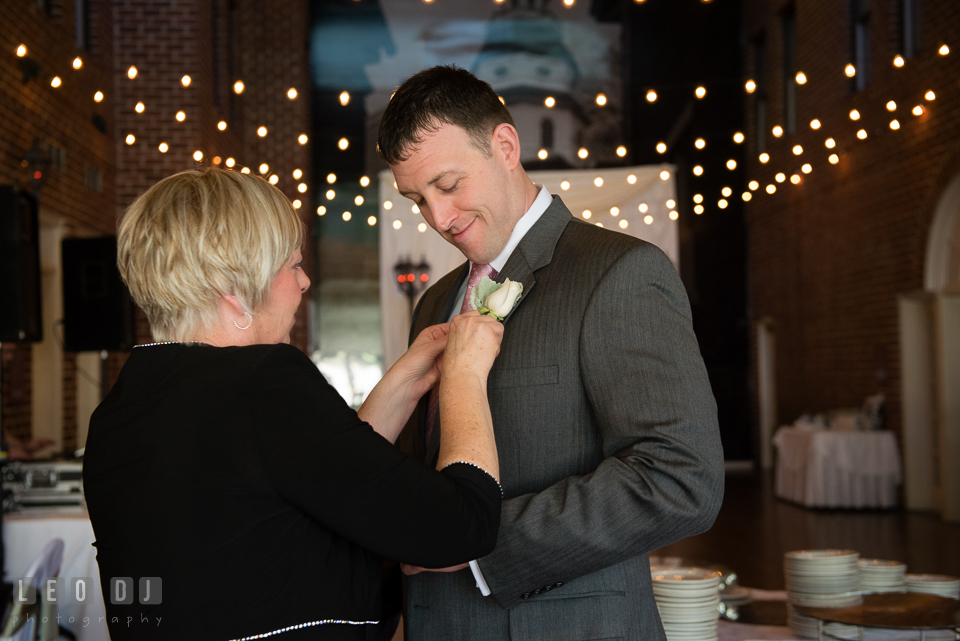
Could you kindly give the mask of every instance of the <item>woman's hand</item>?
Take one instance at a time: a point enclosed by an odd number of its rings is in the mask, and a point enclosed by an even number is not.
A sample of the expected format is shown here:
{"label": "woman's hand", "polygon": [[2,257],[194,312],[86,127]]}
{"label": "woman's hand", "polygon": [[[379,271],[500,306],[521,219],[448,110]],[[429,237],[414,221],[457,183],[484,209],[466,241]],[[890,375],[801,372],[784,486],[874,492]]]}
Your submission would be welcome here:
{"label": "woman's hand", "polygon": [[436,384],[440,376],[440,365],[442,361],[442,355],[447,344],[450,327],[450,322],[428,327],[421,332],[398,362],[402,370],[412,387],[411,391],[419,398]]}
{"label": "woman's hand", "polygon": [[490,316],[484,316],[475,311],[470,311],[454,317],[451,323],[443,357],[444,376],[451,376],[456,374],[469,372],[485,380],[499,351],[504,329],[502,323]]}

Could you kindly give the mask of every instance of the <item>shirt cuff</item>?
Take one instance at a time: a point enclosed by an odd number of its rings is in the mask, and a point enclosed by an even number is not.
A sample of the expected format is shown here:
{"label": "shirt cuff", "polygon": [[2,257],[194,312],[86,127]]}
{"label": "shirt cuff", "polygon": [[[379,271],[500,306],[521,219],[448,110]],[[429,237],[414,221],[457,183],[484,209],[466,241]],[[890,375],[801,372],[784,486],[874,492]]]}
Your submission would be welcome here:
{"label": "shirt cuff", "polygon": [[481,594],[485,597],[490,595],[491,591],[486,582],[476,560],[472,560],[468,563],[470,568],[476,581],[477,588],[480,590]]}

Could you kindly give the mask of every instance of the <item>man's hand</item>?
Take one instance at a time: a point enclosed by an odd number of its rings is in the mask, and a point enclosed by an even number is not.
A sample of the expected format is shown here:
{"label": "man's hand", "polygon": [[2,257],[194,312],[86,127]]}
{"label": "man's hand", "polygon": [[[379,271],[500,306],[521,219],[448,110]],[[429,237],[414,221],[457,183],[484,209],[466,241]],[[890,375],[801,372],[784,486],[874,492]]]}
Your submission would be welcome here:
{"label": "man's hand", "polygon": [[469,564],[465,563],[445,568],[439,568],[435,569],[419,567],[401,563],[401,568],[404,574],[409,576],[417,574],[421,572],[453,572],[468,568]]}

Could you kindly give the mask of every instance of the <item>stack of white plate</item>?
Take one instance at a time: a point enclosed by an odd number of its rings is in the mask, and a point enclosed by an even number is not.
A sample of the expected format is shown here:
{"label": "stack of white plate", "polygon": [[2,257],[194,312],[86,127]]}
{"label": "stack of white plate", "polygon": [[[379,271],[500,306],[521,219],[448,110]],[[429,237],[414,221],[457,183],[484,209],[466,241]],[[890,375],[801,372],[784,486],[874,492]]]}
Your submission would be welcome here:
{"label": "stack of white plate", "polygon": [[[791,604],[812,607],[842,607],[855,605],[863,602],[859,590],[858,552],[851,550],[824,549],[820,550],[800,550],[786,553],[784,557],[784,570],[788,600]],[[803,615],[788,607],[788,625],[795,634],[807,637],[817,637],[817,620]],[[831,633],[841,636],[857,635],[856,627],[830,624]]]}
{"label": "stack of white plate", "polygon": [[[809,638],[819,638],[819,634],[818,630],[819,620],[815,618],[809,617],[801,614],[794,609],[792,605],[787,603],[787,621],[789,629],[797,636]],[[824,632],[836,637],[847,638],[857,638],[859,632],[857,627],[853,626],[836,623],[825,623],[824,628]]]}
{"label": "stack of white plate", "polygon": [[858,559],[859,575],[859,585],[862,593],[882,593],[901,592],[905,591],[905,581],[906,563],[877,559]]}
{"label": "stack of white plate", "polygon": [[720,573],[711,569],[692,568],[680,568],[660,569],[652,572],[652,586],[659,613],[668,641],[716,641],[718,637],[717,632],[718,608],[720,600],[719,589]]}
{"label": "stack of white plate", "polygon": [[942,575],[922,574],[906,574],[905,577],[906,588],[908,592],[915,592],[933,594],[949,598],[960,599],[960,579],[954,577]]}

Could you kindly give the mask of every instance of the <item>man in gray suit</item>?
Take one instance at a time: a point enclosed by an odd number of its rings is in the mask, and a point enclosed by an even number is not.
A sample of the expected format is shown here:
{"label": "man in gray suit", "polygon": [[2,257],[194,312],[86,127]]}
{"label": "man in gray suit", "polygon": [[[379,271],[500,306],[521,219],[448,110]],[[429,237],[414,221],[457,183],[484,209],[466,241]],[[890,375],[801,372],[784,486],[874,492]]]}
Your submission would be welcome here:
{"label": "man in gray suit", "polygon": [[[488,378],[488,394],[497,439],[504,497],[496,551],[467,566],[429,570],[406,567],[405,616],[408,640],[512,640],[664,639],[652,592],[647,552],[711,527],[723,495],[723,462],[714,401],[693,329],[687,296],[674,267],[656,246],[574,219],[560,199],[530,181],[520,163],[520,144],[513,120],[489,85],[456,67],[437,67],[415,74],[398,89],[381,120],[378,149],[392,168],[400,193],[417,203],[426,222],[464,253],[469,262],[438,280],[424,295],[416,310],[410,336],[461,311],[464,298],[483,274],[523,283],[523,297],[506,319],[501,352]],[[397,442],[428,463],[435,463],[442,427],[430,400],[425,399]]]}

